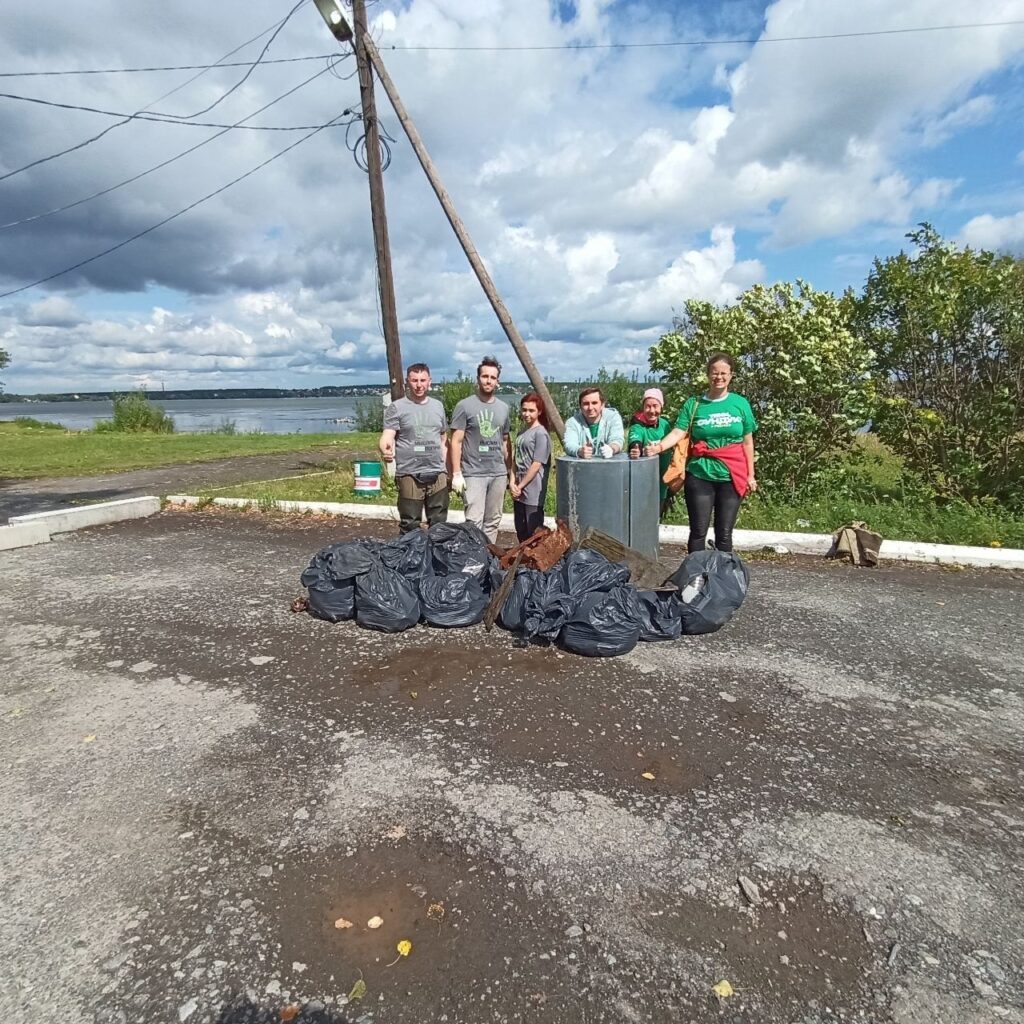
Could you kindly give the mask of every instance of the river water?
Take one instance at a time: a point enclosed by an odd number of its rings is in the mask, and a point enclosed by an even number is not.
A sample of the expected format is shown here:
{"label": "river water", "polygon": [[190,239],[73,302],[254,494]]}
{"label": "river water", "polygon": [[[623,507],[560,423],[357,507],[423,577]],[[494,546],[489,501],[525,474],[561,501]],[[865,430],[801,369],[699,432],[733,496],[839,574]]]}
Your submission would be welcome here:
{"label": "river water", "polygon": [[[176,432],[196,432],[213,431],[232,421],[237,432],[290,433],[318,433],[349,432],[356,429],[355,416],[357,404],[373,405],[383,400],[378,396],[323,398],[202,399],[164,400],[151,394],[150,400],[173,418]],[[108,401],[70,401],[66,402],[20,402],[0,403],[0,422],[22,416],[58,423],[72,430],[91,429],[98,420],[112,420],[112,403]],[[517,401],[515,396],[505,395],[503,400],[513,403]]]}
{"label": "river water", "polygon": [[[215,430],[232,421],[239,432],[290,433],[318,433],[351,431],[356,429],[354,420],[356,403],[380,403],[380,397],[216,399],[163,400],[150,395],[153,402],[173,418],[177,432],[198,432]],[[112,403],[108,401],[70,401],[66,402],[22,402],[0,403],[0,421],[26,416],[57,423],[74,430],[90,429],[97,421],[112,419]]]}

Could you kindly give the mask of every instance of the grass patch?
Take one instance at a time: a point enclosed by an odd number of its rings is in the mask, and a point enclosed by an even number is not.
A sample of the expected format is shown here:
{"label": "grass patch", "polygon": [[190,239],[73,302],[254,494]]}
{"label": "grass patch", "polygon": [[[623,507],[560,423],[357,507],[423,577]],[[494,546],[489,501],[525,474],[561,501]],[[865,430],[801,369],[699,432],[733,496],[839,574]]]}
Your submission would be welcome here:
{"label": "grass patch", "polygon": [[15,479],[90,475],[243,456],[330,449],[344,454],[376,451],[377,435],[356,433],[338,434],[243,434],[197,433],[163,434],[52,430],[0,422],[0,479]]}

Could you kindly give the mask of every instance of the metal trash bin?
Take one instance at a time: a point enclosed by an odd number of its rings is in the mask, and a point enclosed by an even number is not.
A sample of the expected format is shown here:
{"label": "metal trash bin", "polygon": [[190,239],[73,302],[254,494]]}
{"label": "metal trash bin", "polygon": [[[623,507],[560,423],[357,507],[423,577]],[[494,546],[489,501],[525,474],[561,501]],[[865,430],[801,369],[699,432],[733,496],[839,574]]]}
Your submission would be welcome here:
{"label": "metal trash bin", "polygon": [[567,456],[558,457],[556,465],[556,517],[565,521],[576,539],[589,527],[598,529],[653,560],[659,556],[660,480],[658,457],[629,458],[625,453],[608,458],[583,459]]}

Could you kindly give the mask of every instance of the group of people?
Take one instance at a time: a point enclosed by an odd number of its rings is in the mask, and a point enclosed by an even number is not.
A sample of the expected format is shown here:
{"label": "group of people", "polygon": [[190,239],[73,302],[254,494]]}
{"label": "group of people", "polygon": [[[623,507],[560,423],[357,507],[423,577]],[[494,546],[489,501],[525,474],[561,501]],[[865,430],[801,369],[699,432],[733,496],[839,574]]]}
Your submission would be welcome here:
{"label": "group of people", "polygon": [[[417,529],[425,515],[428,525],[446,521],[450,491],[463,496],[466,518],[496,543],[506,490],[512,494],[516,535],[522,542],[543,523],[552,452],[543,400],[533,391],[520,398],[521,429],[512,443],[510,407],[497,396],[501,367],[495,359],[486,356],[477,367],[475,393],[456,404],[450,425],[441,402],[429,396],[431,381],[429,366],[419,362],[407,368],[405,397],[387,406],[379,447],[385,463],[393,464],[401,532]],[[586,387],[579,393],[579,410],[566,422],[563,446],[567,455],[584,459],[610,458],[626,450],[630,458],[659,456],[662,515],[677,492],[683,490],[690,528],[688,551],[704,550],[713,516],[716,549],[732,551],[732,534],[742,499],[757,488],[753,436],[758,426],[748,400],[730,390],[734,367],[733,358],[717,352],[708,360],[708,387],[704,393],[687,398],[673,423],[664,413],[663,391],[653,387],[644,392],[641,410],[634,414],[627,430],[618,411],[607,406],[600,387]]]}

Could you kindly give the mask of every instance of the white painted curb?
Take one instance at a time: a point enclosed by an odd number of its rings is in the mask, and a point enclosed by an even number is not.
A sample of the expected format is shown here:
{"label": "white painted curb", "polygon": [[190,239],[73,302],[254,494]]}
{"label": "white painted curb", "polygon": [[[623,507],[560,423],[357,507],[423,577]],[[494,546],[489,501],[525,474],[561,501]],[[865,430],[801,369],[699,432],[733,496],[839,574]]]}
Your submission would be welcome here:
{"label": "white painted curb", "polygon": [[[983,568],[1024,569],[1024,550],[935,544],[902,541],[884,540],[880,552],[880,559],[972,566]],[[740,550],[784,549],[792,553],[824,555],[831,549],[832,535],[774,531],[734,530],[734,547]],[[319,513],[354,518],[398,521],[397,509],[392,506],[333,502],[277,501],[269,505],[282,511]],[[660,544],[684,547],[689,533],[686,526],[662,525],[659,531]],[[266,507],[267,503],[245,498],[214,498],[212,504],[229,507]],[[167,496],[168,503],[189,507],[209,503],[209,499],[185,495]],[[514,531],[513,516],[506,514],[502,517],[501,530]],[[448,521],[458,523],[465,522],[464,512],[453,510],[448,513]],[[544,524],[554,528],[554,518],[547,517]]]}
{"label": "white painted curb", "polygon": [[0,551],[9,550],[50,542],[50,530],[42,523],[23,523],[19,524],[0,525]]}
{"label": "white painted curb", "polygon": [[155,496],[145,496],[30,514],[12,517],[8,520],[11,525],[34,524],[43,525],[52,535],[92,526],[108,524],[152,515],[159,511],[161,506],[160,498]]}

